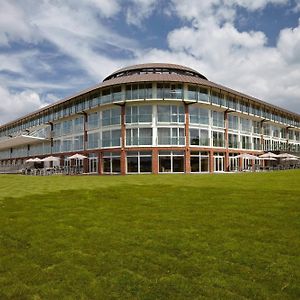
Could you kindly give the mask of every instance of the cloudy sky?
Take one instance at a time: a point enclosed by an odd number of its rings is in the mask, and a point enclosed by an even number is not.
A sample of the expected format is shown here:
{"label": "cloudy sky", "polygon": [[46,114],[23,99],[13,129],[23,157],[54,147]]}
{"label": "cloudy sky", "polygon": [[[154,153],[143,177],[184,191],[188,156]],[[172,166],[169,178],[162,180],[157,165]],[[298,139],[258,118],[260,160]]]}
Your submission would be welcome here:
{"label": "cloudy sky", "polygon": [[300,0],[108,0],[0,0],[0,125],[6,122],[99,82],[107,75],[121,67],[132,64],[150,62],[166,62],[187,65],[206,75],[210,80],[219,83],[295,112],[300,113]]}

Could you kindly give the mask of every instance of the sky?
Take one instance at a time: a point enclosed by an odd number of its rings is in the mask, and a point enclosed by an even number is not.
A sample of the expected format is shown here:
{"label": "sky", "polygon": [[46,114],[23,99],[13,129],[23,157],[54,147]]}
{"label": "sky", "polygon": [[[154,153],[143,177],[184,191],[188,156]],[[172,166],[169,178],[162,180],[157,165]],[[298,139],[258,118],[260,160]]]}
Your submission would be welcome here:
{"label": "sky", "polygon": [[300,114],[300,0],[108,0],[0,0],[0,125],[100,82],[109,74],[122,67],[138,63],[161,62],[180,64],[191,67],[204,75],[210,80]]}

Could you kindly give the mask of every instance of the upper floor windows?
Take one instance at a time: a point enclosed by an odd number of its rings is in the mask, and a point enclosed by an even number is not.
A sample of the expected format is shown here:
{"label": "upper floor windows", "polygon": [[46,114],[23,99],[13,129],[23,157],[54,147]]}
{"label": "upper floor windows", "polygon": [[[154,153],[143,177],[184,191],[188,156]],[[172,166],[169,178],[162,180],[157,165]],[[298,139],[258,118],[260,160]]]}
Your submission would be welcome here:
{"label": "upper floor windows", "polygon": [[209,123],[209,110],[204,108],[200,108],[193,105],[191,106],[189,106],[190,119],[190,123],[193,124],[201,124],[208,125]]}
{"label": "upper floor windows", "polygon": [[197,86],[190,86],[189,84],[188,88],[188,92],[187,96],[189,100],[193,100],[200,101],[208,102],[209,100],[209,98],[208,89]]}
{"label": "upper floor windows", "polygon": [[183,99],[183,91],[182,84],[178,84],[162,83],[157,83],[157,98],[176,99]]}
{"label": "upper floor windows", "polygon": [[102,111],[102,126],[117,125],[121,123],[121,109],[120,107],[116,107],[114,108]]}
{"label": "upper floor windows", "polygon": [[126,85],[126,96],[125,94],[126,100],[143,99],[151,99],[152,97],[152,83],[148,83],[146,84],[136,84]]}
{"label": "upper floor windows", "polygon": [[213,126],[218,127],[224,128],[224,113],[222,112],[212,111],[212,120]]}
{"label": "upper floor windows", "polygon": [[127,124],[134,123],[151,123],[152,121],[152,105],[144,105],[140,106],[126,106],[126,122]]}
{"label": "upper floor windows", "polygon": [[158,122],[175,123],[184,123],[185,120],[184,107],[183,105],[158,105],[157,108],[157,112]]}

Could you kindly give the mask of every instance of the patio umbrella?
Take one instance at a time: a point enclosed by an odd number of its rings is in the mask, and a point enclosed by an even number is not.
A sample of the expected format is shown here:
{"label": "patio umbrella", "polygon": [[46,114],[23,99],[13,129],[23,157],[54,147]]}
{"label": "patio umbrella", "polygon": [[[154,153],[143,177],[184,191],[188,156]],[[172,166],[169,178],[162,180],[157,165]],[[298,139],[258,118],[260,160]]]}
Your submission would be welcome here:
{"label": "patio umbrella", "polygon": [[30,158],[25,161],[26,163],[31,162],[33,162],[33,158]]}
{"label": "patio umbrella", "polygon": [[281,160],[283,161],[298,161],[300,160],[296,157],[288,157],[290,158],[285,158]]}
{"label": "patio umbrella", "polygon": [[246,153],[238,155],[237,154],[236,158],[251,159],[251,160],[254,159],[260,159],[259,157]]}
{"label": "patio umbrella", "polygon": [[60,158],[59,157],[49,156],[41,160],[44,162],[49,162],[60,161]]}
{"label": "patio umbrella", "polygon": [[281,158],[299,158],[297,156],[287,153],[281,153],[283,154],[279,154],[278,157]]}
{"label": "patio umbrella", "polygon": [[260,159],[263,160],[269,160],[276,161],[276,158],[270,157],[264,157],[263,159],[260,155]]}
{"label": "patio umbrella", "polygon": [[77,153],[67,158],[67,159],[71,160],[69,159],[77,159],[82,160],[88,157],[85,156]]}
{"label": "patio umbrella", "polygon": [[262,155],[258,156],[263,159],[270,158],[276,158],[279,156],[271,152],[267,152],[269,153],[266,153]]}

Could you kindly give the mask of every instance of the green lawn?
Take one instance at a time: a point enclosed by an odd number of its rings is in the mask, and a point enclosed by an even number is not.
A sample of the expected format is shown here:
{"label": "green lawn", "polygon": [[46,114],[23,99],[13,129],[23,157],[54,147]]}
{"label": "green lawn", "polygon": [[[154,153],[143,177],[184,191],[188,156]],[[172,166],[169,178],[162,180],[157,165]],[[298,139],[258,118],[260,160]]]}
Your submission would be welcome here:
{"label": "green lawn", "polygon": [[228,174],[216,175],[155,175],[119,176],[36,177],[13,175],[0,175],[0,299],[199,299],[300,299],[300,170],[263,173]]}

